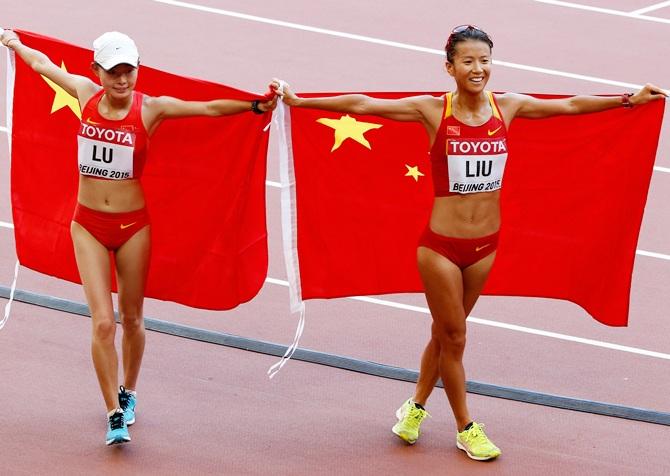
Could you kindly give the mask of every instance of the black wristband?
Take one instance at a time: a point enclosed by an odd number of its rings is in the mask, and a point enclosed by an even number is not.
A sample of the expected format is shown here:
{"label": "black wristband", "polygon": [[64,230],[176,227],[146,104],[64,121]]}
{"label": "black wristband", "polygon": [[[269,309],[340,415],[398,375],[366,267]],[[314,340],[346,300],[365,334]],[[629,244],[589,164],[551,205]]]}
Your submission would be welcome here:
{"label": "black wristband", "polygon": [[251,111],[256,114],[264,114],[265,112],[260,109],[259,106],[260,101],[258,100],[253,100],[251,104]]}

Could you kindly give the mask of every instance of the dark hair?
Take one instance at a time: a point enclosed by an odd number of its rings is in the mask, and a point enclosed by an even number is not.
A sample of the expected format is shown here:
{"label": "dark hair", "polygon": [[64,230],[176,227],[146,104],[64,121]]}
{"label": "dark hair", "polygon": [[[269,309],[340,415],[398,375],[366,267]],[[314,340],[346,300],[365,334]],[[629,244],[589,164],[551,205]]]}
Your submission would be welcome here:
{"label": "dark hair", "polygon": [[449,37],[445,46],[446,57],[448,62],[452,64],[456,51],[456,45],[461,42],[472,40],[481,41],[487,44],[492,50],[493,46],[493,42],[487,33],[477,27],[469,25],[466,25],[464,28],[460,29],[462,27],[456,27]]}

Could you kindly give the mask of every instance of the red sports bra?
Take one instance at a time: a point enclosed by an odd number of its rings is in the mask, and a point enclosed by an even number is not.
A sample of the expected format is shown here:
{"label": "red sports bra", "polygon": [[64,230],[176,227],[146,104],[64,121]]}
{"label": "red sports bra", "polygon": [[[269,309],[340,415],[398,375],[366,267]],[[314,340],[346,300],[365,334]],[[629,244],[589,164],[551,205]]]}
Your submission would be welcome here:
{"label": "red sports bra", "polygon": [[143,93],[133,92],[132,104],[130,110],[125,118],[118,120],[110,120],[103,117],[98,110],[99,103],[104,93],[104,89],[100,89],[86,104],[82,112],[82,118],[78,135],[78,162],[80,174],[103,179],[121,180],[126,179],[137,179],[141,177],[146,160],[148,145],[148,135],[143,123],[141,114],[143,99]]}
{"label": "red sports bra", "polygon": [[493,112],[488,121],[480,126],[470,126],[459,121],[452,114],[452,92],[446,93],[443,118],[430,153],[435,196],[447,196],[451,195],[494,191],[501,188],[504,169],[507,157],[507,130],[493,93],[486,91]]}

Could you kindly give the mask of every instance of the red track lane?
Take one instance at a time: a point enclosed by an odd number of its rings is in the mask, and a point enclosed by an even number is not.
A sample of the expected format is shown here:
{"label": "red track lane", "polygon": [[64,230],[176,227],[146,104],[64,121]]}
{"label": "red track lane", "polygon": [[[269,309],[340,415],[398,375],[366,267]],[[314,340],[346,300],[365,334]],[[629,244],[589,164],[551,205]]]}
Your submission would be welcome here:
{"label": "red track lane", "polygon": [[[475,465],[454,448],[452,424],[445,398],[437,390],[430,403],[424,437],[416,447],[401,447],[390,433],[395,408],[413,391],[411,385],[293,361],[270,383],[264,373],[275,358],[150,333],[141,382],[138,424],[132,428],[133,443],[119,450],[102,446],[103,409],[88,352],[90,325],[86,319],[18,303],[6,328],[0,332],[0,377],[11,384],[3,394],[0,426],[8,436],[0,447],[0,473],[34,474],[56,469],[56,473],[84,474],[125,471],[147,474],[266,474],[419,473],[574,474],[588,468],[589,474],[669,474],[665,427],[576,413],[476,396],[470,398],[473,413],[485,423],[505,454],[499,462]],[[20,4],[0,0],[1,25],[30,30],[86,46],[101,32],[114,29],[129,33],[138,42],[144,65],[262,92],[269,77],[284,77],[299,91],[442,90],[452,87],[439,56],[172,7],[147,0],[114,2],[34,0]],[[452,25],[471,22],[489,31],[495,42],[494,59],[639,84],[650,81],[670,89],[670,66],[664,61],[670,25],[540,4],[529,0],[461,2],[452,6],[432,0],[409,12],[407,2],[293,1],[282,2],[203,0],[199,4],[431,48],[440,50]],[[669,361],[471,323],[466,361],[469,379],[670,412]],[[473,316],[670,354],[667,285],[670,280],[670,261],[638,256],[634,272],[630,326],[624,329],[602,327],[574,304],[540,299],[482,297]],[[307,326],[300,346],[415,369],[429,330],[429,315],[345,299],[307,302]],[[288,294],[285,287],[267,283],[256,299],[230,312],[214,313],[149,299],[145,307],[147,316],[285,344],[292,340],[297,318],[288,314]],[[552,93],[619,93],[626,88],[495,66],[490,89]],[[670,255],[670,173],[654,172],[639,248]],[[267,187],[271,278],[285,279],[280,243],[279,189]],[[81,288],[22,268],[18,287],[83,302]],[[0,135],[0,221],[11,222],[6,134]],[[12,231],[0,227],[0,283],[9,284],[15,258]],[[655,2],[617,0],[610,2],[590,0],[589,5],[632,11]],[[5,60],[0,58],[0,126],[5,125]],[[384,299],[426,307],[422,295],[384,296]],[[663,137],[656,165],[669,167],[670,139]],[[278,181],[277,156],[271,144],[268,179]]]}
{"label": "red track lane", "polygon": [[154,333],[149,333],[136,421],[130,430],[134,441],[123,447],[106,448],[103,444],[104,426],[93,372],[87,356],[89,328],[88,319],[17,304],[11,326],[0,334],[0,345],[3,350],[0,377],[11,384],[3,389],[3,409],[0,420],[3,430],[2,458],[3,474],[277,474],[367,474],[498,474],[503,475],[580,474],[588,467],[588,475],[637,474],[641,468],[667,468],[663,454],[666,428],[476,396],[470,398],[473,411],[486,414],[491,436],[504,443],[505,454],[497,463],[476,463],[463,456],[453,445],[454,434],[446,407],[436,405],[432,418],[426,421],[422,440],[412,448],[400,443],[390,432],[392,412],[388,412],[412,390],[411,385],[298,362],[272,382],[265,378],[264,371],[274,358]]}

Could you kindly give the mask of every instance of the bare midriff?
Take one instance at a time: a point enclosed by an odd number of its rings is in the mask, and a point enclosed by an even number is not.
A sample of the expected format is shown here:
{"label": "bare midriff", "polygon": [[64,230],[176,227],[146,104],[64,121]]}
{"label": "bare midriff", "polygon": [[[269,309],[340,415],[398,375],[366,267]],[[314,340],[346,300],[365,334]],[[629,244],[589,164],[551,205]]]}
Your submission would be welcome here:
{"label": "bare midriff", "polygon": [[431,214],[430,227],[435,233],[445,236],[461,238],[474,238],[494,234],[500,228],[500,208],[499,204],[500,190],[490,192],[483,192],[448,196],[435,198]]}
{"label": "bare midriff", "polygon": [[115,180],[107,180],[94,178],[80,175],[79,179],[78,202],[86,207],[103,212],[115,213],[132,211],[142,209],[145,205],[145,201],[143,191],[139,179]]}

